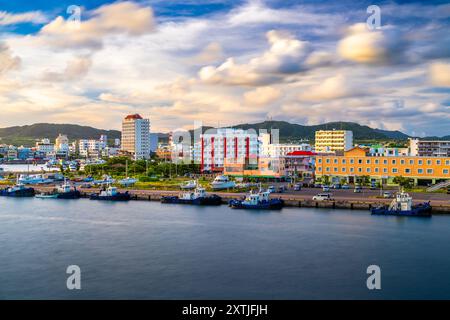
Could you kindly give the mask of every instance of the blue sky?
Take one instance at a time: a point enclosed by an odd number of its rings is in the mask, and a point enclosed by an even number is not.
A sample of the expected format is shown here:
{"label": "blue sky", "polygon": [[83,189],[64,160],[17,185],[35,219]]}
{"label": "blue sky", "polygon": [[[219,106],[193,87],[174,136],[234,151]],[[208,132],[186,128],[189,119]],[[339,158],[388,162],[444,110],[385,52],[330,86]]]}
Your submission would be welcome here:
{"label": "blue sky", "polygon": [[[129,112],[138,112],[150,117],[154,131],[164,131],[192,127],[195,120],[211,125],[261,121],[270,118],[305,124],[314,124],[332,121],[352,121],[384,129],[397,129],[413,135],[449,135],[450,128],[450,3],[443,1],[383,1],[375,3],[381,8],[381,27],[371,30],[366,26],[367,10],[372,1],[281,1],[265,0],[225,1],[175,1],[159,0],[137,1],[70,1],[61,0],[1,1],[0,6],[0,126],[20,125],[38,122],[79,123],[105,128],[119,128],[121,117]],[[81,10],[81,22],[76,26],[66,12],[69,5],[78,5]]]}

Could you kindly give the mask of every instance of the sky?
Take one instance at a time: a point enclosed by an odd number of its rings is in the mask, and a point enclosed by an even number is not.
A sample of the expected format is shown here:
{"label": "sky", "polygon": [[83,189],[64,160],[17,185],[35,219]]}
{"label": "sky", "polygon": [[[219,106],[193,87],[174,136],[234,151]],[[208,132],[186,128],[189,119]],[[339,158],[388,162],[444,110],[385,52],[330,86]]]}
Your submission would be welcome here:
{"label": "sky", "polygon": [[[255,123],[269,119],[309,125],[335,121],[350,121],[386,130],[400,130],[413,136],[450,135],[450,3],[443,1],[334,1],[252,0],[238,1],[150,0],[146,1],[56,0],[0,0],[0,127],[46,122],[88,125],[104,129],[120,129],[122,117],[131,113],[139,113],[151,120],[152,131],[161,132],[194,127],[194,121],[201,121],[204,125],[223,126],[245,123]],[[375,3],[380,8],[380,25],[375,25],[366,9]]]}

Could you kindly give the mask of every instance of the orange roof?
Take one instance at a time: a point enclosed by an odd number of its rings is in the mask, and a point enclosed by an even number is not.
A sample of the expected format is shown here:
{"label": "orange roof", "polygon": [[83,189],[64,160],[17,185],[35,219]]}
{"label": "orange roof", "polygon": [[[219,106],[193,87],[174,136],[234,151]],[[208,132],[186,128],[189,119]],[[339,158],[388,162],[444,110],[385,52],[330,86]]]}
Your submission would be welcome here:
{"label": "orange roof", "polygon": [[125,117],[126,120],[135,119],[144,119],[138,114],[132,114],[134,115],[129,115]]}

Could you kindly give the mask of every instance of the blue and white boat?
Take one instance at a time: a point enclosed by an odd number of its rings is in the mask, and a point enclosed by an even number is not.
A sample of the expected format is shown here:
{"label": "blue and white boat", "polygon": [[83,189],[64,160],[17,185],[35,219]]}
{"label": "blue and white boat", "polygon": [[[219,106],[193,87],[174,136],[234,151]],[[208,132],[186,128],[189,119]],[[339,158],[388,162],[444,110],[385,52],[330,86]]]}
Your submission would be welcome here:
{"label": "blue and white boat", "polygon": [[220,175],[218,176],[217,176],[211,184],[212,189],[215,190],[220,190],[234,188],[235,186],[236,185],[234,181],[230,180],[228,176]]}
{"label": "blue and white boat", "polygon": [[404,192],[398,193],[389,206],[382,206],[371,209],[371,214],[374,215],[399,216],[407,216],[426,217],[430,217],[432,214],[432,208],[430,202],[421,203],[417,205],[413,205],[412,197],[408,194]]}
{"label": "blue and white boat", "polygon": [[114,183],[115,181],[111,176],[105,175],[104,175],[101,180],[95,180],[94,179],[93,184],[98,185],[109,185]]}
{"label": "blue and white boat", "polygon": [[246,196],[244,200],[233,199],[229,201],[229,206],[234,209],[257,209],[274,210],[278,210],[282,209],[284,205],[284,201],[279,198],[270,199],[270,191],[263,191],[262,192],[260,188],[259,192],[251,192]]}
{"label": "blue and white boat", "polygon": [[22,175],[19,176],[18,181],[19,183],[24,184],[41,184],[46,182],[46,180],[41,174],[27,175],[22,174]]}
{"label": "blue and white boat", "polygon": [[127,201],[131,199],[131,195],[127,192],[123,193],[118,192],[116,187],[109,186],[107,189],[103,190],[98,194],[91,194],[89,198],[91,200],[98,200],[117,201]]}
{"label": "blue and white boat", "polygon": [[0,190],[0,196],[13,197],[32,197],[36,194],[34,188],[28,187],[27,187],[22,183],[17,183],[15,186]]}
{"label": "blue and white boat", "polygon": [[120,184],[125,187],[134,185],[139,180],[132,178],[129,177],[119,180],[119,184]]}
{"label": "blue and white boat", "polygon": [[165,196],[160,199],[162,203],[182,204],[205,205],[220,205],[222,202],[222,198],[219,196],[214,194],[212,195],[208,195],[203,187],[199,186],[193,191],[183,193],[178,196]]}

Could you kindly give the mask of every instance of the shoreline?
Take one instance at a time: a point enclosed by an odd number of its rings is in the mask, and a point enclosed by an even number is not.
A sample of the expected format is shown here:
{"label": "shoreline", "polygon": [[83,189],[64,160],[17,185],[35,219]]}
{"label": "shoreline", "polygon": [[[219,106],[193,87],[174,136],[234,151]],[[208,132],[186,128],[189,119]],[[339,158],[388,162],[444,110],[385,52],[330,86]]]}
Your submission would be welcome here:
{"label": "shoreline", "polygon": [[[314,201],[310,195],[302,194],[286,194],[278,193],[273,195],[273,197],[284,199],[286,207],[326,208],[331,209],[366,210],[370,210],[373,206],[382,205],[389,205],[392,199],[387,199],[363,197],[356,197],[336,198],[330,201]],[[147,201],[160,201],[162,196],[177,195],[184,191],[156,190],[144,190],[119,188],[120,193],[127,191],[131,194],[132,200]],[[432,210],[433,214],[450,214],[450,200],[431,200]],[[244,197],[246,193],[212,192],[222,197],[222,204],[227,204],[229,200]],[[92,193],[100,192],[100,188],[78,188],[83,197],[87,197]],[[31,186],[38,192],[48,192],[53,190],[55,186]],[[415,198],[414,204],[428,200]]]}

